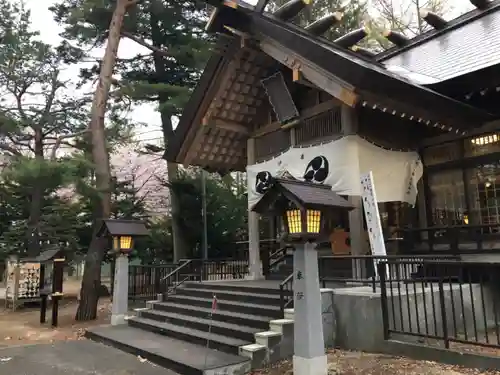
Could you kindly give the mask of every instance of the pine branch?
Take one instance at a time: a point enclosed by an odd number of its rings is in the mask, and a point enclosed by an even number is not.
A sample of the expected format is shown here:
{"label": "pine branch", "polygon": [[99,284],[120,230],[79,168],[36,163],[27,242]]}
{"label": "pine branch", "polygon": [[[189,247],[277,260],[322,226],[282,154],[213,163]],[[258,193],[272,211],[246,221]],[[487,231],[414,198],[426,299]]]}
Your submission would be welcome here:
{"label": "pine branch", "polygon": [[122,36],[126,37],[144,47],[149,49],[155,53],[156,53],[165,57],[170,57],[170,54],[166,51],[152,45],[126,31],[121,31]]}
{"label": "pine branch", "polygon": [[51,160],[55,160],[57,151],[61,145],[61,144],[65,139],[72,138],[82,135],[83,135],[90,131],[89,129],[85,129],[85,130],[78,132],[70,134],[59,136],[53,146],[51,154]]}
{"label": "pine branch", "polygon": [[1,142],[0,145],[0,149],[8,152],[14,155],[18,156],[22,156],[21,152],[20,152],[16,149],[6,143]]}

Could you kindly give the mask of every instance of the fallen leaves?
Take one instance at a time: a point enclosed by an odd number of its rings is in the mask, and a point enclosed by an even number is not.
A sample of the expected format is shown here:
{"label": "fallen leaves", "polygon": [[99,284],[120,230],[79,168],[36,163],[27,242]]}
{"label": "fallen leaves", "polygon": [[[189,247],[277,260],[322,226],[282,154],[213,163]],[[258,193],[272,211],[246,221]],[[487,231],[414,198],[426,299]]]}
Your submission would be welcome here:
{"label": "fallen leaves", "polygon": [[[430,361],[421,361],[413,360],[408,358],[377,354],[366,353],[354,351],[333,350],[328,353],[329,370],[328,375],[432,375],[500,375],[500,371],[483,371],[476,369],[462,368],[458,366],[447,365]],[[292,361],[284,361],[264,369],[254,371],[252,375],[293,375]]]}

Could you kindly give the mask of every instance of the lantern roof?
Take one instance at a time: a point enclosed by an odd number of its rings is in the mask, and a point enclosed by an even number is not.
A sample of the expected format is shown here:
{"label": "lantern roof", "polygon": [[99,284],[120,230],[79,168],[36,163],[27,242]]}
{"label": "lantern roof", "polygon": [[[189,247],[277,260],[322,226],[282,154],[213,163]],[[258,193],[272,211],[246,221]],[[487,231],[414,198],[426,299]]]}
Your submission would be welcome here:
{"label": "lantern roof", "polygon": [[312,207],[320,209],[325,208],[333,208],[347,210],[351,210],[355,208],[348,200],[331,190],[331,186],[327,185],[288,179],[275,179],[272,185],[269,189],[252,208],[253,211],[263,214],[274,210],[277,202],[283,197],[301,207]]}
{"label": "lantern roof", "polygon": [[21,262],[27,263],[29,262],[38,263],[42,263],[51,261],[54,259],[64,257],[64,255],[65,251],[57,246],[54,246],[42,252],[39,255],[35,257],[29,257],[21,259]]}
{"label": "lantern roof", "polygon": [[105,235],[117,236],[121,235],[126,236],[145,236],[149,234],[144,222],[139,220],[112,219],[105,219],[102,224],[97,234],[98,238]]}

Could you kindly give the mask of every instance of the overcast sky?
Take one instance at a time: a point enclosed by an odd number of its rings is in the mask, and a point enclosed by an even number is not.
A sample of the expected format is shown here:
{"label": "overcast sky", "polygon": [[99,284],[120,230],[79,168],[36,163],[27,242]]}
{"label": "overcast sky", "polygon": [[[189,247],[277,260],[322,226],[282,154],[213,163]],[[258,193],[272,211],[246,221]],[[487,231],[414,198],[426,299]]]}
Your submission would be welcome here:
{"label": "overcast sky", "polygon": [[[53,17],[51,13],[48,9],[52,4],[56,3],[56,0],[25,0],[25,2],[32,12],[32,18],[33,28],[39,31],[44,42],[52,44],[58,44],[61,39],[59,35],[62,29],[53,21]],[[148,124],[148,127],[141,127],[137,132],[139,138],[149,143],[155,143],[161,139],[160,120],[159,114],[155,110],[155,106],[148,106],[144,105],[136,108],[132,114],[132,118],[139,123]],[[120,43],[119,56],[125,58],[134,56],[140,53],[146,53],[145,48],[126,38],[123,38]],[[452,14],[446,18],[453,18],[466,11],[472,8],[471,4],[469,0],[452,0],[453,8]],[[95,51],[92,54],[98,56],[103,56],[103,50]],[[78,70],[76,68],[72,74],[77,74]],[[256,0],[249,0],[249,2],[256,2]]]}
{"label": "overcast sky", "polygon": [[[53,4],[57,2],[56,0],[24,0],[31,11],[33,29],[39,31],[44,42],[56,45],[62,40],[59,35],[63,29],[53,20],[52,13],[47,9]],[[159,113],[155,110],[155,106],[143,105],[135,108],[132,114],[132,119],[141,124],[148,124],[148,126],[140,126],[137,131],[138,137],[146,143],[157,143],[161,142],[162,136]],[[123,58],[132,57],[140,53],[143,54],[148,52],[145,48],[126,38],[122,38],[118,55]],[[91,54],[100,57],[105,53],[103,49],[96,50]],[[78,68],[76,68],[66,74],[74,75],[78,74]]]}

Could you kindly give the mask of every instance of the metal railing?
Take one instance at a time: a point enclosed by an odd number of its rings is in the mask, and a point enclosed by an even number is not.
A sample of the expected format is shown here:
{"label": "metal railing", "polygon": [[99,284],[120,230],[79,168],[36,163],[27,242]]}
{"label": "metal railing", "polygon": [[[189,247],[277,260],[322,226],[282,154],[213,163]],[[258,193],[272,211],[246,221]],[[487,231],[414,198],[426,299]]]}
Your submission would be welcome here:
{"label": "metal railing", "polygon": [[229,259],[206,260],[198,259],[189,259],[181,260],[178,264],[158,265],[153,266],[149,265],[131,265],[129,271],[129,300],[142,300],[155,299],[158,294],[166,294],[173,293],[177,287],[188,281],[215,281],[240,280],[245,278],[249,274],[248,259],[234,259]]}
{"label": "metal railing", "polygon": [[434,252],[458,254],[469,251],[500,251],[500,225],[496,224],[492,225],[467,225],[445,226],[436,226],[424,228],[403,228],[397,230],[402,239],[400,249],[405,253],[425,253]]}
{"label": "metal railing", "polygon": [[178,287],[187,281],[196,281],[200,279],[200,275],[193,260],[188,259],[186,260],[181,260],[178,267],[173,270],[159,281],[163,287],[162,294],[167,294],[174,293],[177,287]]}
{"label": "metal railing", "polygon": [[[397,269],[398,275],[405,275],[418,274],[422,265],[425,261],[440,260],[458,260],[457,256],[441,254],[442,255],[400,256],[375,256],[369,255],[353,256],[349,255],[343,256],[323,256],[319,257],[318,261],[320,285],[324,288],[330,288],[343,287],[351,284],[354,286],[370,286],[373,293],[377,293],[377,288],[379,284],[379,278],[375,271],[378,263],[390,261],[408,261],[406,264],[401,263]],[[280,306],[282,312],[293,304],[293,272],[280,283]]]}
{"label": "metal railing", "polygon": [[440,254],[436,255],[397,255],[379,256],[367,255],[353,256],[349,255],[345,256],[323,256],[318,259],[319,269],[319,275],[322,287],[337,287],[349,283],[355,285],[366,285],[370,286],[375,293],[378,281],[376,270],[376,266],[379,262],[391,260],[400,261],[409,261],[410,263],[404,265],[400,265],[401,269],[398,271],[402,274],[409,274],[417,271],[419,264],[425,260],[443,260],[448,259],[453,260],[458,259],[455,255]]}
{"label": "metal railing", "polygon": [[205,281],[209,280],[213,281],[220,280],[236,280],[243,279],[249,275],[249,265],[247,259],[219,259],[215,260],[192,260],[200,270],[201,273],[200,280]]}
{"label": "metal railing", "polygon": [[129,299],[134,301],[139,300],[150,300],[156,298],[157,295],[166,291],[164,283],[160,282],[163,278],[175,269],[178,266],[174,264],[164,264],[162,265],[130,265],[129,270],[128,291]]}
{"label": "metal railing", "polygon": [[293,249],[293,247],[289,245],[286,245],[273,252],[269,255],[269,269],[272,270],[276,268],[281,264],[283,263],[287,256]]}
{"label": "metal railing", "polygon": [[[500,263],[478,263],[444,260],[426,260],[420,261],[390,259],[377,264],[380,283],[384,335],[386,339],[396,336],[400,339],[414,337],[430,345],[443,343],[446,348],[450,348],[450,344],[469,345],[492,347],[500,347],[500,328],[499,324],[500,302],[499,286]],[[401,270],[418,268],[416,272],[408,273]]]}
{"label": "metal railing", "polygon": [[287,308],[292,306],[294,297],[293,294],[293,281],[294,277],[293,273],[292,273],[281,282],[279,286],[280,292],[280,310],[282,315],[284,314],[284,310]]}

